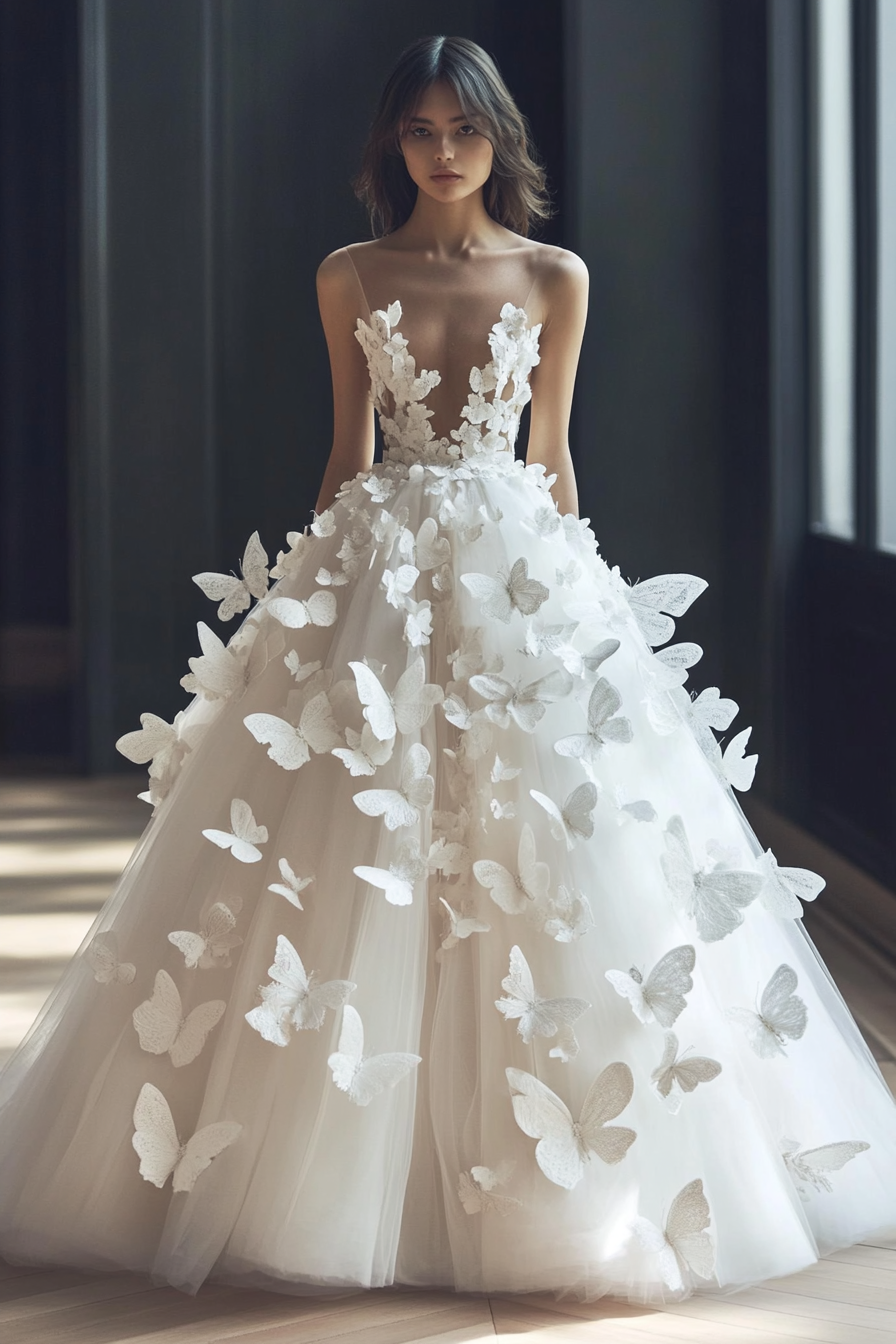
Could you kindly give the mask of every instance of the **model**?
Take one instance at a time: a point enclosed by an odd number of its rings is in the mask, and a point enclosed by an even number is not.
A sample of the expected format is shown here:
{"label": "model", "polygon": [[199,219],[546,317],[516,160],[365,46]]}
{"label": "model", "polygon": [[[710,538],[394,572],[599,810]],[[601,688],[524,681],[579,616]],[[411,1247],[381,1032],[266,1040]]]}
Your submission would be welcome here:
{"label": "model", "polygon": [[[711,687],[693,699],[684,686],[700,648],[669,639],[703,582],[679,573],[630,586],[602,560],[578,508],[566,430],[586,307],[587,271],[575,255],[527,239],[529,224],[546,210],[542,175],[528,152],[525,125],[488,55],[466,39],[426,38],[403,54],[382,95],[359,182],[379,236],[333,253],[320,267],[319,295],[334,377],[335,440],[311,532],[292,534],[272,571],[257,535],[247,545],[240,575],[197,575],[221,622],[244,616],[235,634],[206,623],[183,685],[195,698],[171,725],[149,714],[118,745],[149,768],[154,817],[87,942],[0,1082],[0,1252],[15,1262],[139,1269],[193,1292],[207,1277],[297,1292],[395,1283],[473,1291],[551,1290],[656,1303],[793,1273],[835,1247],[896,1231],[896,1107],[848,1011],[805,934],[799,915],[823,884],[813,873],[779,866],[749,830],[731,788],[748,789],[755,765],[744,730],[720,746],[737,708]],[[527,464],[513,457],[520,414],[532,398]],[[374,407],[383,433],[384,460],[374,464]]]}

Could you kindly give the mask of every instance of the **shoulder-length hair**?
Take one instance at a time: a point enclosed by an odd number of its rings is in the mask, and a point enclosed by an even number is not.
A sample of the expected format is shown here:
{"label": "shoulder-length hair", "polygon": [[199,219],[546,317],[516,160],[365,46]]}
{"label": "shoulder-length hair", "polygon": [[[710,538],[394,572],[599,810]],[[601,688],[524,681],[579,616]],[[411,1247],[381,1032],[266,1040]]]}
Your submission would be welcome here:
{"label": "shoulder-length hair", "polygon": [[354,184],[356,194],[369,211],[374,236],[388,235],[408,220],[418,194],[400,152],[399,141],[427,89],[437,81],[444,81],[454,89],[466,118],[493,144],[493,170],[482,192],[486,210],[498,223],[525,237],[533,224],[551,215],[544,170],[532,155],[528,125],[506,86],[492,58],[472,40],[459,37],[434,36],[418,39],[402,53],[382,92]]}

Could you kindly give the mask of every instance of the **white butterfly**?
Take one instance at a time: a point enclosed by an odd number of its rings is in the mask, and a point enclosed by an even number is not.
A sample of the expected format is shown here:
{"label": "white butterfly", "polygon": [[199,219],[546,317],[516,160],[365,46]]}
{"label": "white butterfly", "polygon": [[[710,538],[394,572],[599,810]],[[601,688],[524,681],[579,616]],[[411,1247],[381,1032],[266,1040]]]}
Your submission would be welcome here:
{"label": "white butterfly", "polygon": [[354,873],[368,883],[383,890],[387,901],[394,905],[408,905],[412,903],[415,883],[427,872],[427,864],[421,857],[417,841],[407,841],[400,848],[396,858],[386,869],[361,865],[354,867]]}
{"label": "white butterfly", "polygon": [[169,1105],[163,1094],[150,1083],[142,1085],[133,1114],[134,1131],[132,1146],[140,1158],[139,1175],[160,1189],[165,1185],[169,1176],[173,1176],[172,1186],[175,1193],[192,1191],[198,1177],[214,1159],[235,1141],[243,1128],[239,1123],[226,1121],[210,1124],[197,1131],[187,1142],[182,1144],[176,1130]]}
{"label": "white butterfly", "polygon": [[558,586],[571,588],[575,586],[582,574],[582,567],[577,561],[571,561],[564,567],[555,569],[555,579]]}
{"label": "white butterfly", "polygon": [[631,1071],[623,1062],[609,1064],[598,1076],[587,1092],[577,1123],[561,1099],[542,1082],[529,1073],[511,1068],[504,1070],[513,1093],[512,1102],[516,1122],[524,1133],[539,1140],[535,1150],[536,1161],[547,1178],[562,1188],[573,1189],[581,1180],[593,1153],[610,1166],[621,1161],[636,1138],[635,1131],[625,1127],[608,1127],[607,1122],[620,1114],[632,1099],[633,1083]]}
{"label": "white butterfly", "polygon": [[[340,746],[342,739],[333,717],[331,706],[326,692],[320,692],[305,703],[296,724],[277,716],[265,713],[253,713],[243,719],[244,724],[259,743],[269,744],[268,757],[287,770],[296,770],[309,761],[312,751],[318,754],[328,753]],[[301,702],[302,692],[293,690],[288,697],[286,713],[292,714],[296,698]]]}
{"label": "white butterfly", "polygon": [[398,733],[409,734],[417,732],[428,720],[435,705],[442,702],[444,694],[440,685],[425,683],[425,666],[423,657],[419,655],[399,678],[391,695],[387,693],[372,668],[363,662],[350,662],[349,666],[354,674],[360,700],[364,708],[364,716],[378,740],[387,741]]}
{"label": "white butterfly", "polygon": [[395,490],[394,482],[388,478],[371,475],[362,484],[362,488],[370,494],[374,502],[383,503],[391,497]]}
{"label": "white butterfly", "polygon": [[386,594],[386,601],[395,608],[401,608],[407,596],[413,589],[419,576],[419,570],[411,565],[401,565],[394,571],[387,570],[383,573],[381,584]]}
{"label": "white butterfly", "polygon": [[438,872],[446,876],[468,874],[471,866],[469,851],[465,845],[457,841],[450,841],[443,836],[431,844],[427,859],[428,868],[433,872]]}
{"label": "white butterfly", "polygon": [[125,734],[116,741],[116,749],[129,760],[141,764],[150,762],[150,774],[157,777],[163,777],[173,763],[192,749],[180,735],[184,719],[184,711],[179,711],[171,724],[151,713],[140,714],[141,729]]}
{"label": "white butterfly", "polygon": [[689,1270],[704,1280],[714,1277],[715,1255],[712,1240],[705,1230],[710,1226],[710,1210],[703,1191],[702,1180],[697,1179],[685,1186],[674,1198],[663,1231],[645,1217],[637,1217],[632,1224],[632,1229],[644,1248],[658,1256],[658,1266],[662,1279],[673,1292],[682,1292],[685,1286],[684,1276]]}
{"label": "white butterfly", "polygon": [[758,755],[745,756],[744,752],[752,730],[748,727],[734,736],[728,744],[721,758],[722,772],[724,777],[731,786],[739,791],[746,791],[752,786],[758,760]]}
{"label": "white butterfly", "polygon": [[320,538],[325,538],[331,536],[335,533],[335,515],[332,509],[329,509],[320,514],[315,514],[314,521],[310,524],[310,529],[313,534]]}
{"label": "white butterfly", "polygon": [[476,627],[466,631],[458,649],[448,655],[448,660],[451,664],[453,678],[458,681],[466,680],[470,676],[485,670],[485,662],[482,641],[482,628]]}
{"label": "white butterfly", "polygon": [[242,938],[234,933],[236,919],[230,908],[224,902],[215,902],[209,908],[198,933],[182,930],[169,933],[168,940],[182,952],[188,969],[206,969],[225,968],[231,965],[230,951],[242,943]]}
{"label": "white butterfly", "polygon": [[483,710],[472,711],[457,693],[447,696],[443,703],[443,711],[447,720],[460,729],[464,735],[462,741],[462,751],[466,760],[478,760],[491,748],[493,732],[489,723],[484,721]]}
{"label": "white butterfly", "polygon": [[353,795],[355,804],[366,816],[383,816],[386,827],[391,830],[410,825],[419,820],[420,812],[431,804],[434,796],[434,779],[427,773],[430,762],[430,752],[420,743],[415,743],[409,748],[401,769],[400,787],[396,789],[369,789]]}
{"label": "white butterfly", "polygon": [[681,1103],[681,1096],[671,1091],[676,1083],[682,1092],[693,1092],[700,1083],[711,1081],[723,1070],[720,1063],[708,1057],[678,1055],[678,1038],[674,1032],[669,1031],[665,1035],[664,1053],[660,1064],[651,1074],[652,1081],[659,1095],[673,1103],[671,1109],[677,1112]]}
{"label": "white butterfly", "polygon": [[813,901],[825,886],[825,880],[817,874],[804,868],[780,867],[773,852],[769,849],[759,858],[759,866],[766,880],[759,896],[760,903],[772,913],[781,918],[802,918],[803,910],[800,901]]}
{"label": "white butterfly", "polygon": [[660,685],[666,689],[684,684],[687,679],[688,670],[697,664],[703,656],[703,649],[695,643],[683,642],[659,650],[652,655],[651,666],[659,676]]}
{"label": "white butterfly", "polygon": [[580,938],[593,926],[594,921],[592,912],[586,896],[580,892],[572,892],[564,886],[559,885],[557,899],[549,899],[546,906],[543,932],[558,942],[568,943]]}
{"label": "white butterfly", "polygon": [[473,1166],[469,1172],[461,1172],[459,1176],[458,1196],[467,1214],[471,1215],[481,1212],[491,1211],[505,1217],[516,1208],[522,1207],[521,1201],[512,1197],[494,1193],[498,1188],[506,1184],[515,1167],[514,1162],[502,1162],[495,1171],[483,1166]]}
{"label": "white butterfly", "polygon": [[672,693],[674,702],[678,706],[705,754],[711,759],[716,759],[719,754],[718,744],[711,730],[722,732],[727,730],[740,708],[733,699],[721,697],[718,687],[708,687],[692,700],[684,689],[679,689]]}
{"label": "white butterfly", "polygon": [[631,722],[626,718],[617,715],[622,703],[619,691],[602,676],[595,683],[589,698],[587,714],[588,724],[588,733],[567,736],[557,741],[553,747],[559,755],[584,761],[593,762],[605,745],[610,742],[623,744],[631,742],[633,736]]}
{"label": "white butterfly", "polygon": [[550,883],[550,870],[546,863],[537,861],[534,834],[527,822],[521,827],[517,863],[517,872],[513,874],[500,864],[491,860],[478,860],[473,865],[474,876],[479,884],[489,890],[492,900],[508,914],[519,914],[531,908],[532,903],[537,903],[546,899]]}
{"label": "white butterfly", "polygon": [[412,532],[405,530],[398,545],[402,555],[421,572],[437,569],[448,562],[451,554],[449,539],[438,537],[438,526],[435,517],[428,517],[422,522],[415,539]]}
{"label": "white butterfly", "polygon": [[404,534],[408,515],[408,508],[403,508],[394,514],[384,509],[380,509],[371,526],[371,533],[378,546],[382,547],[384,559],[390,560],[396,541],[400,542]]}
{"label": "white butterfly", "polygon": [[528,578],[528,561],[522,556],[513,565],[508,575],[500,571],[497,579],[478,572],[460,575],[461,582],[480,602],[483,613],[506,623],[510,622],[514,609],[525,615],[533,615],[550,595],[548,588],[539,582]]}
{"label": "white butterfly", "polygon": [[304,533],[289,531],[286,538],[289,551],[282,551],[278,552],[276,565],[270,571],[271,577],[276,579],[285,577],[298,572],[304,554],[310,543],[310,538]]}
{"label": "white butterfly", "polygon": [[762,1059],[786,1054],[784,1047],[785,1038],[796,1040],[802,1037],[806,1029],[808,1017],[806,1005],[794,992],[799,981],[794,969],[783,963],[774,973],[763,991],[757,1011],[738,1007],[728,1009],[725,1016],[743,1028],[752,1049]]}
{"label": "white butterfly", "polygon": [[436,601],[444,601],[452,596],[454,588],[453,574],[450,565],[446,564],[439,567],[432,575],[431,581]]}
{"label": "white butterfly", "polygon": [[545,714],[547,705],[569,695],[574,681],[566,671],[558,669],[523,686],[494,674],[478,674],[469,679],[470,687],[489,702],[486,708],[487,717],[500,728],[508,728],[512,719],[524,732],[532,733]]}
{"label": "white butterfly", "polygon": [[394,737],[381,741],[375,735],[369,723],[365,723],[360,733],[347,725],[345,732],[346,747],[337,747],[332,750],[332,754],[340,759],[353,776],[371,776],[375,774],[378,767],[386,763],[391,759],[395,741]]}
{"label": "white butterfly", "polygon": [[260,600],[268,590],[268,558],[256,530],[249,539],[244,552],[241,568],[242,578],[211,572],[204,572],[193,576],[193,581],[211,600],[220,602],[217,614],[221,621],[230,620],[235,614],[248,608],[252,597]]}
{"label": "white butterfly", "polygon": [[705,581],[695,576],[686,574],[670,574],[655,577],[632,586],[625,594],[634,616],[648,644],[652,646],[663,644],[673,635],[675,626],[671,616],[679,617],[685,613],[692,603],[708,586]]}
{"label": "white butterfly", "polygon": [[570,1026],[592,1006],[588,1001],[574,998],[543,998],[536,993],[530,967],[520,948],[515,945],[511,948],[509,975],[501,981],[506,996],[496,1001],[495,1006],[508,1021],[518,1020],[518,1032],[525,1043],[530,1044],[534,1036],[554,1037],[564,1025]]}
{"label": "white butterfly", "polygon": [[179,1068],[193,1061],[200,1053],[209,1034],[225,1012],[226,1004],[223,1000],[208,1001],[196,1007],[184,1019],[181,997],[174,982],[165,970],[159,970],[155,977],[153,995],[134,1010],[132,1018],[142,1049],[156,1055],[168,1053],[174,1066]]}
{"label": "white butterfly", "polygon": [[377,1095],[394,1086],[421,1062],[421,1057],[411,1053],[397,1052],[364,1057],[364,1035],[362,1021],[357,1011],[350,1005],[345,1005],[337,1052],[330,1054],[328,1061],[336,1086],[347,1094],[356,1105],[365,1106]]}
{"label": "white butterfly", "polygon": [[551,832],[554,838],[565,842],[567,850],[572,850],[579,839],[591,839],[594,829],[593,813],[598,799],[596,786],[591,782],[578,785],[567,797],[561,807],[549,797],[531,788],[530,795],[551,817]]}
{"label": "white butterfly", "polygon": [[296,683],[301,683],[317,672],[321,670],[321,661],[313,661],[306,664],[302,663],[296,650],[290,650],[284,658],[284,662]]}
{"label": "white butterfly", "polygon": [[117,936],[112,930],[96,934],[87,951],[87,958],[93,970],[95,982],[106,985],[114,983],[129,984],[133,982],[137,970],[133,963],[119,961]]}
{"label": "white butterfly", "polygon": [[578,628],[577,623],[544,625],[538,618],[527,623],[525,645],[525,653],[532,657],[540,657],[547,653],[557,654],[562,649],[569,646]]}
{"label": "white butterfly", "polygon": [[256,845],[265,843],[268,838],[267,828],[257,824],[250,805],[244,800],[236,798],[231,801],[230,814],[232,833],[214,829],[206,829],[201,833],[222,849],[230,849],[234,857],[244,863],[259,862],[263,855]]}
{"label": "white butterfly", "polygon": [[490,773],[490,779],[492,783],[496,783],[508,781],[517,778],[521,772],[521,767],[513,767],[505,762],[496,754],[494,763]]}
{"label": "white butterfly", "polygon": [[490,931],[491,926],[487,923],[462,912],[455,911],[444,898],[439,897],[440,902],[444,907],[448,915],[450,930],[441,943],[441,949],[449,950],[456,946],[458,942],[467,938],[476,933],[482,933]]}
{"label": "white butterfly", "polygon": [[275,959],[268,971],[273,983],[259,988],[263,1003],[245,1014],[246,1021],[267,1041],[285,1047],[290,1039],[290,1025],[299,1030],[318,1030],[324,1021],[327,1009],[341,1007],[357,986],[352,982],[345,980],[318,982],[314,973],[308,974],[296,949],[284,935],[277,937]]}
{"label": "white butterfly", "polygon": [[495,820],[516,819],[516,806],[514,802],[510,801],[502,803],[496,798],[492,798],[490,802],[490,809]]}
{"label": "white butterfly", "polygon": [[674,815],[668,823],[664,835],[666,851],[659,860],[675,904],[687,917],[695,921],[699,938],[705,942],[714,942],[726,937],[743,923],[743,911],[757,896],[763,884],[761,873],[727,869],[717,866],[707,870],[696,868],[682,819]]}
{"label": "white butterfly", "polygon": [[810,1185],[817,1191],[832,1192],[833,1187],[825,1173],[842,1170],[845,1164],[860,1153],[868,1150],[870,1145],[863,1141],[841,1141],[810,1149],[801,1150],[797,1141],[784,1138],[781,1145],[785,1164],[801,1195],[805,1200],[807,1193],[805,1187]]}
{"label": "white butterfly", "polygon": [[656,1021],[664,1027],[671,1027],[686,1005],[685,997],[693,987],[692,973],[695,965],[696,955],[692,945],[684,945],[672,949],[659,960],[645,981],[638,969],[634,967],[627,973],[611,969],[604,974],[618,994],[628,1000],[637,1018],[646,1024]]}
{"label": "white butterfly", "polygon": [[203,622],[197,622],[197,629],[202,655],[187,659],[191,672],[180,679],[180,683],[190,694],[198,694],[207,699],[227,699],[244,689],[255,670],[255,660],[249,650],[234,645],[228,646]]}
{"label": "white butterfly", "polygon": [[334,624],[337,614],[337,603],[333,592],[318,589],[305,600],[282,597],[273,597],[266,604],[265,611],[282,625],[292,629],[301,629],[311,625],[321,627],[328,627]]}
{"label": "white butterfly", "polygon": [[314,877],[298,877],[289,863],[285,858],[281,858],[278,865],[283,882],[268,885],[268,890],[281,895],[298,909],[302,911],[303,907],[298,895],[314,882]]}
{"label": "white butterfly", "polygon": [[628,800],[626,791],[619,785],[614,786],[612,802],[617,811],[624,813],[640,823],[651,823],[657,819],[656,808],[646,799]]}
{"label": "white butterfly", "polygon": [[344,569],[338,571],[332,572],[323,567],[318,570],[315,580],[319,585],[326,587],[346,586],[350,581],[349,576]]}
{"label": "white butterfly", "polygon": [[432,631],[432,607],[429,600],[414,602],[408,599],[405,604],[404,635],[405,641],[414,648],[427,646],[430,642]]}

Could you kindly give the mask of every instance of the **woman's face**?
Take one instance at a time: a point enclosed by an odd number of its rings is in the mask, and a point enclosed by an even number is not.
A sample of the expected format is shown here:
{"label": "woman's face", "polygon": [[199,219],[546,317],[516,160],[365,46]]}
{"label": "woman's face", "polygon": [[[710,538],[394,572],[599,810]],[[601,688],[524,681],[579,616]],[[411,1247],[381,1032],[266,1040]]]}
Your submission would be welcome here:
{"label": "woman's face", "polygon": [[456,93],[449,84],[440,81],[429,87],[421,99],[401,138],[400,145],[409,174],[420,191],[442,203],[455,203],[480,190],[490,176],[493,158],[492,143],[466,119]]}

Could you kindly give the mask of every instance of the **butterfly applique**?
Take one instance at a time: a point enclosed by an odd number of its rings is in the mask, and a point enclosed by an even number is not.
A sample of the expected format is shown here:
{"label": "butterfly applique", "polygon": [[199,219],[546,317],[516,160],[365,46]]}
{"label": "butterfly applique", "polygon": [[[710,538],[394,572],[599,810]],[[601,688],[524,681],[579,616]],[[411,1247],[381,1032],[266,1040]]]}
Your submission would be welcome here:
{"label": "butterfly applique", "polygon": [[814,1148],[802,1149],[797,1141],[785,1138],[780,1145],[785,1164],[803,1199],[808,1200],[808,1186],[818,1192],[833,1192],[833,1186],[827,1174],[840,1170],[857,1155],[868,1150],[870,1146],[867,1142],[850,1140],[831,1143]]}
{"label": "butterfly applique", "polygon": [[548,814],[551,819],[551,832],[554,838],[565,843],[567,850],[572,850],[579,839],[591,839],[594,829],[593,813],[598,801],[598,792],[594,783],[589,782],[576,786],[560,806],[546,795],[530,788],[530,795]]}
{"label": "butterfly applique", "polygon": [[213,902],[202,916],[198,932],[179,930],[169,933],[168,939],[184,956],[186,969],[210,969],[225,968],[231,965],[230,952],[242,943],[242,938],[234,932],[236,924],[235,912],[224,902]]}
{"label": "butterfly applique", "polygon": [[392,693],[388,694],[373,669],[364,662],[350,662],[349,666],[354,674],[364,716],[378,740],[383,742],[393,738],[398,731],[405,735],[416,733],[428,720],[435,705],[442,702],[444,694],[440,685],[425,683],[425,666],[423,657],[419,655],[399,678]]}
{"label": "butterfly applique", "polygon": [[549,589],[539,582],[528,578],[528,561],[521,556],[513,565],[509,573],[499,572],[497,579],[479,572],[460,575],[461,582],[480,603],[483,614],[499,620],[508,624],[515,610],[525,616],[533,615],[550,595]]}
{"label": "butterfly applique", "polygon": [[[506,995],[494,1003],[496,1007],[508,1021],[516,1020],[518,1033],[528,1045],[535,1036],[550,1038],[557,1035],[563,1027],[569,1027],[592,1006],[588,1001],[575,998],[544,998],[537,994],[531,970],[524,955],[518,946],[512,946],[509,973],[501,982]],[[564,1054],[569,1058],[578,1050],[573,1038],[564,1040]]]}
{"label": "butterfly applique", "polygon": [[422,859],[417,841],[408,841],[401,846],[396,856],[387,869],[364,865],[355,866],[353,870],[358,877],[383,891],[388,902],[394,905],[408,905],[412,903],[415,885],[427,871],[427,862]]}
{"label": "butterfly applique", "polygon": [[434,795],[434,779],[428,772],[431,757],[428,749],[418,742],[413,744],[408,750],[401,768],[400,783],[397,789],[369,789],[353,795],[354,804],[365,814],[371,816],[382,816],[387,829],[392,830],[411,825],[419,820],[421,812],[431,805]]}
{"label": "butterfly applique", "polygon": [[646,1025],[656,1020],[663,1027],[670,1028],[687,1005],[685,996],[693,989],[692,973],[697,959],[693,945],[684,945],[672,949],[659,960],[645,979],[637,968],[633,967],[628,973],[617,970],[607,970],[605,976],[617,993],[626,998],[637,1018]]}
{"label": "butterfly applique", "polygon": [[511,1067],[505,1070],[512,1092],[512,1104],[517,1125],[527,1135],[538,1140],[535,1151],[536,1162],[547,1178],[564,1189],[572,1189],[582,1180],[592,1154],[611,1166],[621,1161],[636,1138],[635,1132],[627,1127],[609,1126],[607,1122],[618,1116],[630,1102],[633,1091],[632,1073],[626,1064],[617,1062],[607,1066],[593,1082],[586,1095],[579,1118],[576,1122],[565,1103],[546,1085],[529,1073]]}
{"label": "butterfly applique", "polygon": [[208,1036],[225,1012],[226,1003],[220,999],[199,1004],[184,1018],[181,997],[174,982],[166,971],[160,969],[156,974],[152,997],[141,1004],[133,1011],[132,1018],[142,1050],[158,1055],[168,1053],[175,1068],[183,1067],[196,1059],[201,1052]]}
{"label": "butterfly applique", "polygon": [[261,599],[268,591],[268,557],[256,530],[249,539],[244,552],[241,568],[242,578],[207,571],[193,576],[193,580],[206,596],[220,603],[217,614],[221,621],[230,620],[234,615],[248,608],[252,598]]}
{"label": "butterfly applique", "polygon": [[215,829],[204,829],[202,834],[220,848],[230,850],[234,858],[244,863],[253,863],[261,860],[263,853],[256,847],[268,840],[267,828],[258,824],[250,806],[244,799],[233,799],[231,803],[230,815],[232,831],[228,832]]}
{"label": "butterfly applique", "polygon": [[268,885],[268,890],[281,895],[300,911],[304,908],[299,898],[300,893],[313,883],[315,877],[298,877],[289,863],[285,858],[281,858],[278,864],[282,882]]}
{"label": "butterfly applique", "polygon": [[467,1172],[460,1172],[458,1184],[458,1196],[467,1214],[472,1215],[485,1212],[493,1212],[505,1217],[515,1209],[522,1207],[521,1200],[496,1192],[507,1183],[515,1167],[513,1162],[502,1162],[495,1170],[480,1165],[474,1166]]}
{"label": "butterfly applique", "polygon": [[661,1278],[673,1292],[683,1292],[685,1285],[685,1276],[691,1272],[704,1279],[714,1278],[715,1254],[712,1240],[706,1230],[711,1222],[709,1206],[703,1191],[702,1180],[698,1179],[689,1183],[674,1197],[663,1229],[643,1217],[636,1217],[631,1228],[644,1249],[656,1255]]}
{"label": "butterfly applique", "polygon": [[618,714],[623,702],[618,691],[606,678],[600,677],[595,683],[589,698],[587,713],[587,733],[575,734],[559,739],[554,745],[554,749],[559,755],[593,763],[608,743],[627,744],[632,740],[633,733],[630,720]]}
{"label": "butterfly applique", "polygon": [[445,951],[454,948],[458,943],[476,933],[490,932],[491,925],[471,915],[462,909],[459,913],[443,897],[439,897],[440,902],[446,910],[449,922],[449,931],[441,943],[441,949]]}
{"label": "butterfly applique", "polygon": [[274,961],[268,971],[273,983],[260,987],[262,1003],[245,1014],[246,1021],[266,1040],[281,1047],[289,1044],[291,1026],[299,1030],[318,1030],[324,1022],[327,1009],[341,1008],[357,986],[348,980],[318,981],[314,972],[308,973],[296,948],[284,935],[278,935]]}
{"label": "butterfly applique", "polygon": [[[672,1113],[677,1113],[681,1104],[681,1093],[692,1093],[699,1084],[711,1081],[717,1077],[722,1070],[721,1064],[717,1061],[707,1057],[678,1053],[678,1038],[674,1032],[670,1031],[665,1034],[664,1052],[661,1062],[651,1075],[651,1080],[659,1096],[666,1100]],[[677,1086],[678,1092],[672,1091]]]}
{"label": "butterfly applique", "polygon": [[135,978],[136,968],[133,963],[120,961],[117,935],[111,930],[96,934],[87,950],[87,959],[93,971],[94,979],[97,983],[105,985],[114,984],[131,984]]}
{"label": "butterfly applique", "polygon": [[387,1053],[365,1057],[363,1025],[359,1013],[347,1003],[343,1009],[343,1017],[337,1052],[330,1054],[328,1062],[335,1085],[357,1105],[366,1106],[377,1095],[394,1086],[411,1072],[422,1061],[420,1056],[404,1052]]}
{"label": "butterfly applique", "polygon": [[559,669],[524,685],[510,681],[496,674],[483,673],[472,676],[469,680],[470,687],[488,701],[485,712],[489,719],[498,726],[505,729],[513,722],[524,732],[533,733],[546,712],[546,706],[570,694],[574,681],[566,671]]}
{"label": "butterfly applique", "polygon": [[243,719],[245,726],[259,743],[269,744],[268,757],[287,770],[296,770],[309,761],[312,753],[323,754],[341,746],[343,740],[334,720],[327,692],[320,692],[304,702],[303,692],[296,690],[289,693],[286,712],[291,717],[286,719],[268,713],[253,713]]}
{"label": "butterfly applique", "polygon": [[520,830],[516,873],[512,873],[498,862],[490,860],[478,860],[473,865],[474,876],[479,884],[489,890],[492,900],[508,914],[520,914],[546,899],[550,883],[550,871],[547,864],[537,860],[534,834],[527,822]]}
{"label": "butterfly applique", "polygon": [[675,905],[687,917],[695,921],[699,938],[705,942],[718,941],[727,936],[743,923],[743,911],[758,895],[764,882],[761,873],[731,869],[718,865],[708,869],[699,868],[695,865],[682,818],[674,815],[668,823],[664,835],[666,851],[659,860]]}
{"label": "butterfly applique", "polygon": [[808,1015],[804,1001],[794,993],[798,983],[796,972],[789,965],[781,964],[774,973],[763,991],[757,1010],[733,1007],[726,1010],[726,1016],[744,1030],[751,1048],[761,1059],[786,1054],[785,1040],[799,1040],[806,1030]]}
{"label": "butterfly applique", "polygon": [[135,1130],[131,1144],[140,1158],[139,1174],[158,1188],[163,1188],[169,1177],[173,1177],[172,1186],[175,1193],[191,1191],[202,1172],[235,1141],[243,1127],[236,1122],[222,1121],[201,1127],[185,1144],[180,1141],[168,1102],[162,1093],[147,1082],[141,1089],[133,1114]]}

